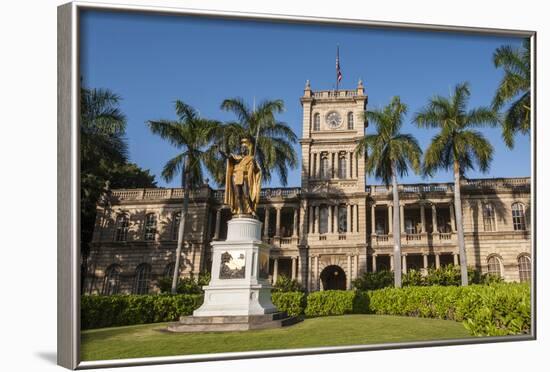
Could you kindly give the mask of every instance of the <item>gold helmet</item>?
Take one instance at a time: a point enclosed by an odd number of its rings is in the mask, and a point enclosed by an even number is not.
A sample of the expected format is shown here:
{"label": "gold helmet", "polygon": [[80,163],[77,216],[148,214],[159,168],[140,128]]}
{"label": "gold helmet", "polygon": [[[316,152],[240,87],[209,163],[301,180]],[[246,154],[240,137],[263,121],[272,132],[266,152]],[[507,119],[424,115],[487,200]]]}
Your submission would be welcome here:
{"label": "gold helmet", "polygon": [[253,152],[253,145],[251,141],[247,138],[242,138],[241,141],[241,145],[243,145],[247,146],[248,149],[250,154]]}

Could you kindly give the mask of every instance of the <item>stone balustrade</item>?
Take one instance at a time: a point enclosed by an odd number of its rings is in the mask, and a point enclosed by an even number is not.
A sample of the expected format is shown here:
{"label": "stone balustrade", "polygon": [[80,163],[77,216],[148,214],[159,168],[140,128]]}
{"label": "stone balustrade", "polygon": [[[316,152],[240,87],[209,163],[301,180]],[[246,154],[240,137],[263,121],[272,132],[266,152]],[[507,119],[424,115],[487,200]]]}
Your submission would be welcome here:
{"label": "stone balustrade", "polygon": [[339,98],[345,98],[354,97],[359,95],[357,91],[355,90],[321,90],[319,91],[313,91],[312,94],[313,97],[318,99]]}

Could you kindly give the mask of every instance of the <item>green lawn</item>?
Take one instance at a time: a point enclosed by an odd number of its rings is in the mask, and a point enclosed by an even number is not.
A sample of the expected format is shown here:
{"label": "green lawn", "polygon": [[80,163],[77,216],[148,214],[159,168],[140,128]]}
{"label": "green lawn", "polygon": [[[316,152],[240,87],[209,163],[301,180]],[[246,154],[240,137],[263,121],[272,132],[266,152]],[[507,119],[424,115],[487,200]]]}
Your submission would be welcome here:
{"label": "green lawn", "polygon": [[240,332],[206,333],[169,333],[163,331],[167,323],[162,323],[88,330],[82,332],[81,354],[82,360],[99,360],[212,353],[299,348],[369,344],[462,338],[470,336],[461,323],[446,320],[378,315],[347,315],[341,316],[311,318],[292,326],[283,328]]}

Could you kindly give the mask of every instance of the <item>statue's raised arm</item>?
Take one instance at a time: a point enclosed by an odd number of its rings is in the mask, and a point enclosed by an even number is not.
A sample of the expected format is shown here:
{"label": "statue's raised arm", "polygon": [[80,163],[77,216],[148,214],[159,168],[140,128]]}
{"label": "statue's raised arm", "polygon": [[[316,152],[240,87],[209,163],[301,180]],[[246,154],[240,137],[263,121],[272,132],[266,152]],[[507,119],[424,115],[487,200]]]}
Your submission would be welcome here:
{"label": "statue's raised arm", "polygon": [[256,215],[256,209],[260,199],[261,181],[261,170],[254,157],[253,144],[247,139],[241,139],[240,154],[228,154],[227,159],[225,190],[225,195],[224,202],[230,206],[233,215]]}

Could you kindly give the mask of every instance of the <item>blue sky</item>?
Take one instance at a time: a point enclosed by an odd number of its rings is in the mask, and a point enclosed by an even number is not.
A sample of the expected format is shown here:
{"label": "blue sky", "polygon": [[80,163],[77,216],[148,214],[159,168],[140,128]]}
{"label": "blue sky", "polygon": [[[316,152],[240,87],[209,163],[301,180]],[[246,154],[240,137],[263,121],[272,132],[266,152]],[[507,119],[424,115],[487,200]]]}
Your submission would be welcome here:
{"label": "blue sky", "polygon": [[[393,95],[398,95],[409,107],[409,115],[402,132],[414,134],[425,149],[435,132],[431,130],[419,129],[410,123],[410,118],[435,94],[447,96],[455,84],[470,81],[472,94],[469,106],[489,105],[503,72],[494,68],[491,58],[494,50],[502,44],[521,45],[518,38],[502,37],[320,25],[306,25],[168,16],[84,11],[81,18],[81,73],[87,87],[111,89],[122,97],[121,108],[128,118],[127,133],[131,160],[156,175],[159,186],[179,187],[178,180],[167,183],[159,176],[164,163],[178,153],[177,149],[150,133],[145,121],[155,119],[175,119],[173,101],[180,99],[196,108],[204,117],[230,121],[234,116],[218,109],[224,98],[241,97],[252,104],[253,99],[283,99],[287,110],[278,118],[288,123],[300,138],[302,134],[300,97],[308,78],[314,90],[334,88],[336,44],[340,45],[340,58],[343,74],[342,89],[353,89],[362,77],[369,97],[368,109],[377,108],[388,103]],[[494,159],[489,173],[468,172],[468,178],[530,176],[530,137],[520,135],[512,152],[504,146],[499,129],[481,129],[495,147]],[[405,183],[424,182],[448,182],[453,179],[449,172],[439,172],[430,180],[411,174],[400,181]],[[299,168],[290,172],[288,186],[300,186]],[[368,184],[381,183],[368,176]],[[270,186],[281,186],[275,177]]]}

